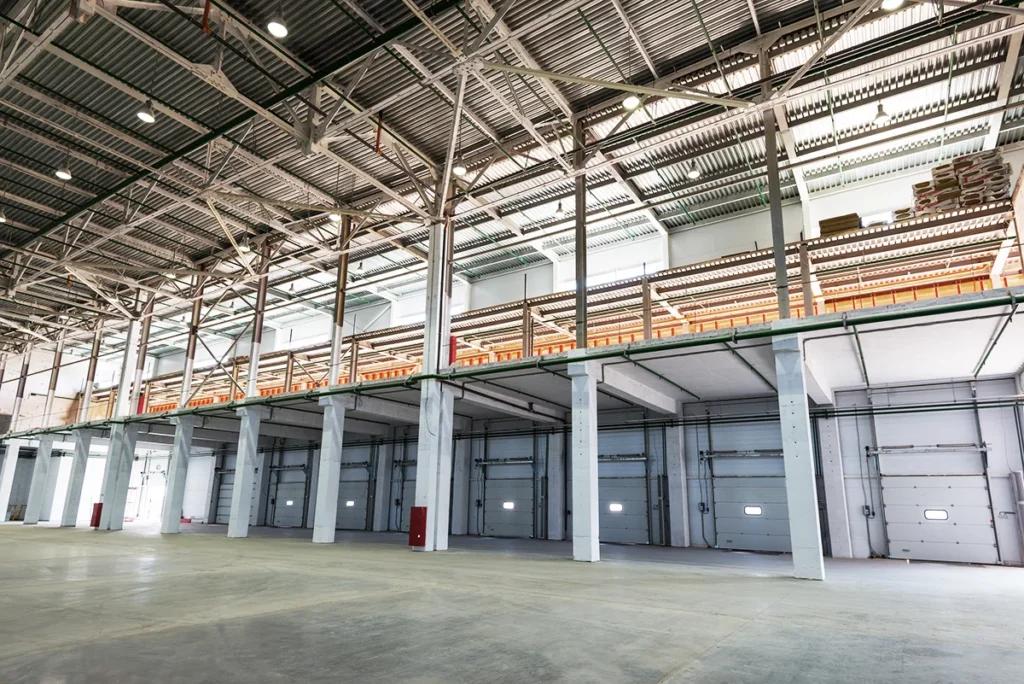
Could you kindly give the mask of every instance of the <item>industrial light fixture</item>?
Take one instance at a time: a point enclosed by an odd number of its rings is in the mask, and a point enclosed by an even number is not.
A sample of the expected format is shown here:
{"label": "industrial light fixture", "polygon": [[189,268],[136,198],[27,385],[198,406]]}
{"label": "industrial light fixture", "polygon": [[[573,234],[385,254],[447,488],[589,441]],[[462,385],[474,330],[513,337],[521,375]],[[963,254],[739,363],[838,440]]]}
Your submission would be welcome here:
{"label": "industrial light fixture", "polygon": [[566,213],[561,200],[559,201],[557,207],[555,211],[555,216],[558,218],[563,218]]}
{"label": "industrial light fixture", "polygon": [[288,30],[284,22],[282,13],[279,6],[278,9],[267,23],[267,31],[274,37],[278,39],[284,39],[288,34]]}
{"label": "industrial light fixture", "polygon": [[137,113],[137,117],[143,122],[147,124],[151,124],[155,122],[156,118],[152,103],[152,100],[147,100],[141,109]]}
{"label": "industrial light fixture", "polygon": [[627,110],[631,111],[637,109],[641,104],[641,100],[639,96],[635,94],[631,93],[624,98],[622,102],[623,107]]}
{"label": "industrial light fixture", "polygon": [[67,164],[68,163],[62,163],[62,165],[56,169],[55,176],[61,180],[68,181],[72,179],[72,174]]}
{"label": "industrial light fixture", "polygon": [[464,161],[460,155],[455,161],[452,170],[453,174],[458,177],[462,177],[466,175],[468,171]]}
{"label": "industrial light fixture", "polygon": [[2,207],[0,207],[0,224],[3,224],[7,222],[7,219],[4,211]]}
{"label": "industrial light fixture", "polygon": [[361,260],[360,263],[359,261],[355,270],[358,274],[363,272],[363,263]]}
{"label": "industrial light fixture", "polygon": [[686,171],[686,177],[691,180],[695,180],[699,178],[702,173],[700,168],[694,164],[691,164]]}
{"label": "industrial light fixture", "polygon": [[338,213],[334,212],[328,213],[328,219],[333,223],[338,223],[342,220],[342,216]]}
{"label": "industrial light fixture", "polygon": [[290,293],[294,293],[295,291],[295,286],[294,282],[293,282],[289,284],[288,292]]}
{"label": "industrial light fixture", "polygon": [[878,105],[876,114],[873,120],[874,126],[879,127],[887,125],[890,122],[891,118],[889,114],[885,110],[881,102]]}
{"label": "industrial light fixture", "polygon": [[905,0],[883,0],[881,6],[882,10],[887,11],[893,11],[903,6]]}

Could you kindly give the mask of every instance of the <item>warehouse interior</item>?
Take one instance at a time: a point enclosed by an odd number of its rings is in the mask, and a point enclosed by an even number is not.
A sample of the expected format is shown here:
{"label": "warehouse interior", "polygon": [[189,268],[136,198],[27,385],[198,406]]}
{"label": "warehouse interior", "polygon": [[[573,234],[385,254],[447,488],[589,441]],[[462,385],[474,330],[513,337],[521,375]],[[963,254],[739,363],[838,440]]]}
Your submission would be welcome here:
{"label": "warehouse interior", "polygon": [[0,0],[0,549],[0,604],[14,617],[0,625],[0,681],[596,681],[663,682],[1016,681],[1024,664],[1015,607],[1024,586],[1024,251],[1015,218],[1024,208],[1024,7],[994,0],[731,0]]}

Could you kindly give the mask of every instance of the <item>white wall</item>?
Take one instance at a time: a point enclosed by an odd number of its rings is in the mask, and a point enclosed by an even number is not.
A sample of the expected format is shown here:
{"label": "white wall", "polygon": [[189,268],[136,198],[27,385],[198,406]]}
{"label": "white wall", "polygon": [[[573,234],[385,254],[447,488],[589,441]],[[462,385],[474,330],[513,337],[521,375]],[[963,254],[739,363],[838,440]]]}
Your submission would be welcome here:
{"label": "white wall", "polygon": [[513,272],[482,278],[473,282],[470,292],[470,310],[482,309],[523,299],[524,289],[527,297],[543,296],[554,291],[553,266],[549,263]]}
{"label": "white wall", "polygon": [[[772,247],[771,225],[769,211],[765,209],[759,211],[673,232],[669,238],[670,258],[672,267],[689,265],[744,252]],[[799,240],[804,229],[802,207],[798,204],[783,205],[783,221],[787,243]]]}

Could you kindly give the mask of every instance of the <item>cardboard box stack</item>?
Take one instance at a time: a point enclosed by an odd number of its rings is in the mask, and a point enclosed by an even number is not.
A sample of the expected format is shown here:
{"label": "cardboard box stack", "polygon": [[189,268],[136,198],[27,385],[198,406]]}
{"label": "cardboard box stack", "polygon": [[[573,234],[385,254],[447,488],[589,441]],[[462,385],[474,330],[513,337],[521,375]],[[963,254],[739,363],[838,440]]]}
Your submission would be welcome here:
{"label": "cardboard box stack", "polygon": [[913,185],[915,215],[919,215],[978,205],[1007,198],[1010,190],[1010,166],[1004,162],[1000,150],[994,150],[975,153],[955,158],[952,162],[932,168],[932,180]]}
{"label": "cardboard box stack", "polygon": [[819,221],[820,235],[823,237],[828,237],[854,231],[859,229],[861,220],[859,215],[854,213]]}

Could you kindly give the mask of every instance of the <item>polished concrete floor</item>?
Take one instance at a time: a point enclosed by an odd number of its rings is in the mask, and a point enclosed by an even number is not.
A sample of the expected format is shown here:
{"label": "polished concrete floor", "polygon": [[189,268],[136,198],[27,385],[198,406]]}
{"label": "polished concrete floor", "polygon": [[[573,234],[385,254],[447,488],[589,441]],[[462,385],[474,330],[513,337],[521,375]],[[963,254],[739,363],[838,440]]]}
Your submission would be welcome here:
{"label": "polished concrete floor", "polygon": [[114,533],[5,524],[0,526],[0,673],[1,683],[147,682],[232,683],[279,682],[714,682],[723,684],[813,682],[1024,682],[1024,569],[840,560],[828,563],[828,583],[791,580],[788,557],[709,551],[602,547],[606,560],[590,566],[565,559],[566,545],[543,542],[464,539],[447,553],[415,554],[404,548],[401,535],[345,534],[337,545],[313,546],[302,532],[264,532],[245,540],[229,540],[216,532],[162,537],[144,525]]}

